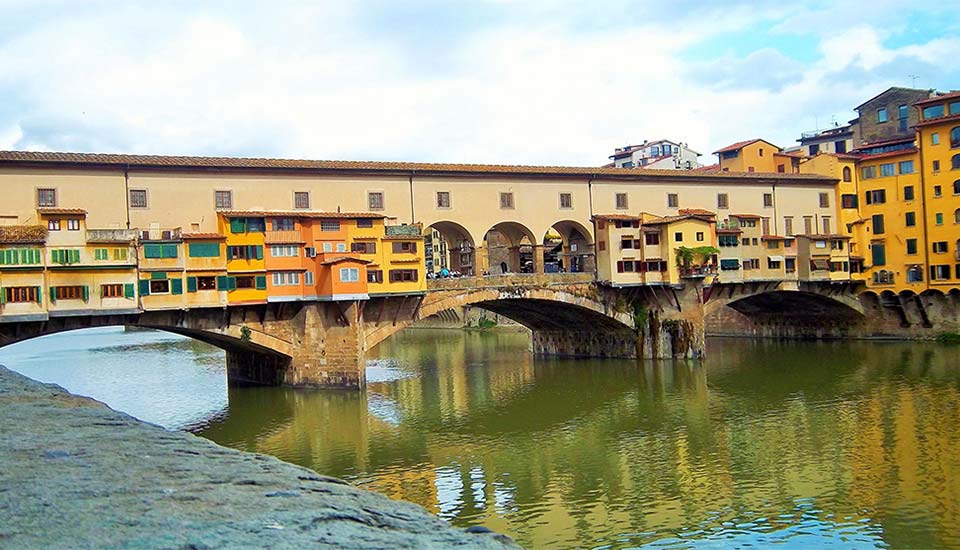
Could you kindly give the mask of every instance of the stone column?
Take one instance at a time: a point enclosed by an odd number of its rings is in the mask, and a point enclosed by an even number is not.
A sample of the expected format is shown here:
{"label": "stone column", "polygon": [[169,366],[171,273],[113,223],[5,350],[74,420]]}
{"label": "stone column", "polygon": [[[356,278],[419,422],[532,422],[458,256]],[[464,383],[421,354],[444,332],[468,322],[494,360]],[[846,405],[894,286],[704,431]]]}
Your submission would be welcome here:
{"label": "stone column", "polygon": [[518,273],[521,271],[520,252],[520,246],[510,246],[508,249],[508,267],[510,272],[514,273]]}
{"label": "stone column", "polygon": [[534,271],[535,274],[542,274],[545,272],[544,245],[533,245],[532,248]]}
{"label": "stone column", "polygon": [[359,389],[365,387],[365,340],[358,312],[358,302],[321,302],[304,305],[301,311],[289,322],[289,337],[292,344],[293,353],[289,368],[284,371],[282,384],[286,386]]}
{"label": "stone column", "polygon": [[473,249],[473,253],[474,257],[473,261],[474,267],[474,274],[478,277],[482,277],[484,272],[489,272],[489,261],[487,248],[481,244]]}

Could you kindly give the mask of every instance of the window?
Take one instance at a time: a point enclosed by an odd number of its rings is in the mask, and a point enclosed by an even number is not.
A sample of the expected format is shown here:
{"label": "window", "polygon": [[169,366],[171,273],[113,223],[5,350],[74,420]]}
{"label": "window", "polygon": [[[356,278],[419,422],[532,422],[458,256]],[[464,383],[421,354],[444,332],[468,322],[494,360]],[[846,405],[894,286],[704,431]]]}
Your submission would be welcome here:
{"label": "window", "polygon": [[906,186],[905,185],[903,194],[904,200],[909,201],[915,200],[914,199],[914,187],[912,186]]}
{"label": "window", "polygon": [[914,163],[913,159],[906,161],[901,161],[898,166],[900,174],[911,174],[915,172]]}
{"label": "window", "polygon": [[290,231],[295,230],[295,220],[292,218],[275,218],[271,220],[271,226],[273,231]]}
{"label": "window", "polygon": [[916,212],[905,212],[905,226],[912,227],[916,225]]}
{"label": "window", "polygon": [[80,221],[77,219],[68,219],[67,222],[67,230],[72,231],[79,231],[80,229]]}
{"label": "window", "polygon": [[677,208],[679,205],[678,194],[672,193],[667,194],[667,206],[671,208]]}
{"label": "window", "polygon": [[363,254],[376,254],[376,242],[352,242],[351,245],[351,252]]}
{"label": "window", "polygon": [[794,236],[793,225],[793,217],[784,217],[784,231],[786,236]]}
{"label": "window", "polygon": [[192,242],[188,244],[188,255],[191,257],[202,257],[207,258],[220,257],[221,251],[220,243],[214,242]]}
{"label": "window", "polygon": [[148,205],[147,200],[147,191],[144,189],[130,189],[129,194],[130,208],[147,208]]}
{"label": "window", "polygon": [[770,227],[770,217],[765,217],[761,219],[761,234],[766,235],[771,234]]}
{"label": "window", "polygon": [[336,232],[340,231],[340,221],[336,219],[322,219],[321,222],[321,231],[326,232]]}
{"label": "window", "polygon": [[294,208],[299,209],[310,209],[310,197],[309,192],[301,191],[295,191],[294,194]]}
{"label": "window", "polygon": [[395,253],[417,253],[417,247],[415,242],[408,242],[404,241],[402,242],[396,242],[392,243],[392,251]]}
{"label": "window", "polygon": [[514,197],[512,192],[500,192],[500,209],[514,209]]}
{"label": "window", "polygon": [[932,169],[935,173],[936,172],[940,171],[940,161],[938,160],[933,160],[932,163]]}
{"label": "window", "polygon": [[930,265],[930,280],[946,280],[950,279],[950,265]]}
{"label": "window", "polygon": [[675,242],[682,242],[683,240],[683,233],[681,232],[675,232]]}
{"label": "window", "polygon": [[17,303],[40,302],[40,286],[31,286],[29,287],[6,287],[2,289],[3,300],[8,303]]}
{"label": "window", "polygon": [[834,250],[840,251],[844,250],[844,242],[841,240],[832,240],[831,243],[831,249]]}
{"label": "window", "polygon": [[42,260],[42,251],[39,249],[4,249],[0,251],[0,265],[33,265],[40,264]]}
{"label": "window", "polygon": [[[216,281],[216,277],[212,276],[200,276],[196,278],[197,290],[217,290]],[[188,279],[188,288],[189,286],[189,277]]]}
{"label": "window", "polygon": [[899,131],[906,131],[907,127],[908,113],[908,105],[898,105],[898,111]]}
{"label": "window", "polygon": [[948,243],[945,241],[932,242],[932,253],[948,253]]}
{"label": "window", "polygon": [[953,182],[953,194],[956,195],[960,194],[960,180],[957,180]]}
{"label": "window", "polygon": [[560,203],[560,208],[565,209],[572,209],[572,194],[568,193],[560,193],[559,197]]}
{"label": "window", "polygon": [[51,250],[51,259],[52,263],[61,264],[71,264],[80,262],[80,250]]}
{"label": "window", "polygon": [[819,206],[822,208],[828,208],[829,206],[829,194],[827,193],[819,193]]}
{"label": "window", "polygon": [[720,209],[728,209],[728,194],[724,193],[718,193],[717,196],[717,207]]}
{"label": "window", "polygon": [[783,164],[778,164],[777,167],[777,172],[780,173],[785,173],[785,165]]}
{"label": "window", "polygon": [[304,274],[304,283],[307,285],[313,285],[315,281],[314,277],[314,273],[311,271],[306,271]]}
{"label": "window", "polygon": [[884,123],[888,121],[888,114],[886,108],[881,108],[877,110],[877,123]]}
{"label": "window", "polygon": [[844,167],[842,171],[842,178],[844,182],[851,182],[852,180],[852,172],[850,168],[851,167]]}
{"label": "window", "polygon": [[804,234],[808,234],[808,235],[813,233],[813,218],[809,216],[804,216]]}
{"label": "window", "polygon": [[820,148],[819,144],[814,144],[809,146],[809,156],[814,156],[818,154],[820,149]]}
{"label": "window", "polygon": [[124,284],[120,283],[115,283],[111,284],[102,284],[100,288],[100,294],[101,298],[122,298],[125,296],[124,289]]}
{"label": "window", "polygon": [[927,107],[922,110],[923,117],[925,120],[944,116],[945,110],[943,104]]}
{"label": "window", "polygon": [[739,245],[739,238],[735,235],[718,235],[718,243],[720,247],[735,247]]}
{"label": "window", "polygon": [[367,270],[367,283],[383,283],[383,274],[382,270]]}
{"label": "window", "polygon": [[956,223],[960,224],[960,208],[959,208],[954,212],[955,222]]}
{"label": "window", "polygon": [[951,159],[951,169],[954,170],[960,169],[960,154],[956,154],[958,155],[954,155]]}
{"label": "window", "polygon": [[885,245],[881,243],[873,243],[871,247],[872,262],[873,266],[885,266]]}
{"label": "window", "polygon": [[951,148],[956,148],[960,147],[960,126],[951,129],[950,134],[950,144]]}
{"label": "window", "polygon": [[38,207],[57,207],[57,196],[56,189],[52,188],[39,188],[37,191],[37,203]]}
{"label": "window", "polygon": [[215,208],[222,209],[226,209],[233,208],[232,191],[226,190],[216,190],[215,193]]}
{"label": "window", "polygon": [[326,253],[327,252],[332,252],[333,250],[333,243],[331,242],[323,242],[322,245],[322,251]]}
{"label": "window", "polygon": [[615,197],[615,201],[616,209],[628,209],[628,199],[626,193],[616,193]]}
{"label": "window", "polygon": [[88,286],[58,286],[56,287],[51,287],[51,298],[54,300],[61,300],[80,299],[87,300],[89,296]]}
{"label": "window", "polygon": [[773,207],[773,194],[771,193],[764,193],[762,199],[763,208],[764,207]]}
{"label": "window", "polygon": [[94,250],[94,256],[95,260],[110,260],[109,254],[109,250],[104,248],[98,248]]}
{"label": "window", "polygon": [[857,195],[853,194],[842,194],[841,197],[841,207],[846,209],[847,208],[857,208],[858,204],[858,199]]}
{"label": "window", "polygon": [[880,165],[880,171],[881,177],[886,177],[893,176],[896,174],[895,163],[885,163]]}
{"label": "window", "polygon": [[884,218],[882,214],[872,215],[872,229],[874,234],[882,234],[885,232],[884,223]]}
{"label": "window", "polygon": [[949,103],[949,113],[952,115],[956,115],[960,114],[960,101],[953,101]]}
{"label": "window", "polygon": [[750,244],[750,239],[748,238],[743,238],[742,241],[742,245],[745,246],[749,246]]}
{"label": "window", "polygon": [[236,283],[235,288],[240,289],[251,289],[255,288],[255,280],[253,276],[237,276],[236,279]]}
{"label": "window", "polygon": [[299,286],[300,282],[300,272],[289,271],[291,272],[276,272],[272,273],[272,286]]}
{"label": "window", "polygon": [[865,194],[866,204],[881,204],[886,202],[885,197],[885,190],[883,189],[868,191]]}
{"label": "window", "polygon": [[781,267],[781,261],[768,258],[768,269],[780,269]]}
{"label": "window", "polygon": [[696,240],[701,242],[704,241],[704,232],[697,232],[696,235]]}
{"label": "window", "polygon": [[59,219],[50,219],[52,220],[48,220],[48,230],[51,231],[60,231],[61,227]]}
{"label": "window", "polygon": [[164,279],[153,279],[149,281],[149,294],[161,294],[170,293],[170,280]]}
{"label": "window", "polygon": [[776,240],[771,240],[767,241],[767,248],[770,249],[778,249],[779,247],[779,242]]}
{"label": "window", "polygon": [[906,239],[906,254],[913,255],[917,254],[918,247],[917,246],[918,241],[915,237],[910,239]]}
{"label": "window", "polygon": [[822,233],[827,235],[831,234],[831,218],[827,216],[821,216]]}
{"label": "window", "polygon": [[178,257],[178,245],[174,244],[147,244],[143,246],[144,254],[144,258],[153,259],[176,258]]}
{"label": "window", "polygon": [[939,133],[935,132],[931,134],[931,145],[938,145],[940,142],[939,137]]}
{"label": "window", "polygon": [[936,213],[935,216],[935,224],[938,225],[943,225],[943,214],[941,213]]}
{"label": "window", "polygon": [[373,228],[373,220],[369,218],[365,218],[356,220],[356,224],[357,228]]}
{"label": "window", "polygon": [[264,232],[266,228],[265,218],[247,218],[246,222],[247,228],[246,227],[247,232]]}
{"label": "window", "polygon": [[861,179],[872,179],[877,177],[877,166],[866,166],[861,168]]}
{"label": "window", "polygon": [[649,246],[656,245],[660,244],[660,233],[645,233],[644,237],[645,239],[645,244]]}
{"label": "window", "polygon": [[740,270],[740,264],[738,260],[734,259],[720,259],[720,269],[725,271],[728,270]]}
{"label": "window", "polygon": [[399,270],[390,270],[389,274],[390,278],[390,282],[416,282],[418,279],[418,271],[414,269],[401,269]]}
{"label": "window", "polygon": [[272,245],[270,248],[270,253],[271,257],[299,257],[299,246],[295,245]]}
{"label": "window", "polygon": [[335,248],[336,252],[346,252],[347,248],[346,243],[341,242],[337,242],[339,243],[336,243]]}
{"label": "window", "polygon": [[383,192],[378,191],[376,192],[368,192],[368,206],[370,210],[384,210],[384,196]]}
{"label": "window", "polygon": [[629,238],[621,239],[620,248],[621,250],[625,249],[629,249],[640,248],[637,246],[634,245],[640,242]]}
{"label": "window", "polygon": [[939,185],[935,185],[933,188],[933,193],[934,197],[941,197],[942,195],[942,187]]}
{"label": "window", "polygon": [[263,259],[263,247],[259,245],[236,245],[232,246],[229,246],[227,252],[227,260],[238,260],[247,259],[245,260]]}
{"label": "window", "polygon": [[451,208],[451,201],[450,192],[446,191],[439,191],[436,193],[437,205],[438,208]]}

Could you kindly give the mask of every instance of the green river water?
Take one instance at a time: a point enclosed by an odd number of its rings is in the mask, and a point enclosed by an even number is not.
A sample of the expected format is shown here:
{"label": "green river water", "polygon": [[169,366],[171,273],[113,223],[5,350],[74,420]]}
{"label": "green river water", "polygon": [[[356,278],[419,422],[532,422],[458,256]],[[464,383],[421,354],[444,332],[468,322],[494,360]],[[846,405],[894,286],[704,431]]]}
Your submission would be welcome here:
{"label": "green river water", "polygon": [[710,340],[707,359],[700,363],[535,359],[527,353],[528,337],[524,333],[412,329],[392,337],[371,353],[366,392],[300,391],[275,388],[227,389],[222,351],[166,333],[101,329],[51,336],[0,350],[0,363],[41,381],[55,382],[78,394],[90,395],[134,416],[175,429],[187,429],[226,446],[272,455],[423,506],[459,526],[482,525],[507,534],[529,548],[727,548],[780,546],[790,548],[960,548],[960,348],[918,343],[786,343],[746,340]]}

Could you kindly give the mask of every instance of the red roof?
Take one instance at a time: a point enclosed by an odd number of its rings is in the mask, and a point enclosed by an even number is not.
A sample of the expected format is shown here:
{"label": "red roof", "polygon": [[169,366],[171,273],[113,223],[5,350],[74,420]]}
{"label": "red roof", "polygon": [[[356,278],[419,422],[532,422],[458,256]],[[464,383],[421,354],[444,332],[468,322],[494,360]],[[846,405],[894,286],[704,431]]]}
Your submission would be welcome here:
{"label": "red roof", "polygon": [[382,214],[367,212],[331,212],[303,210],[218,210],[218,213],[228,217],[289,217],[337,219],[382,219],[388,217]]}
{"label": "red roof", "polygon": [[951,91],[951,92],[938,95],[925,99],[915,102],[914,105],[918,106],[931,104],[939,102],[945,100],[956,98],[960,98],[960,91]]}
{"label": "red roof", "polygon": [[929,119],[918,122],[914,127],[921,127],[947,122],[951,122],[960,120],[960,113],[957,113]]}
{"label": "red roof", "polygon": [[181,238],[184,240],[213,240],[224,239],[227,237],[218,233],[211,233],[193,232],[191,233],[181,233]]}
{"label": "red roof", "polygon": [[780,149],[778,146],[760,138],[754,138],[756,139],[747,140],[734,143],[718,150],[713,152],[714,154],[731,151],[739,150],[746,146],[754,143],[760,141],[762,141],[774,147],[779,151]]}
{"label": "red roof", "polygon": [[729,217],[733,217],[735,218],[753,220],[759,219],[762,217],[761,216],[754,214],[730,214]]}
{"label": "red roof", "polygon": [[63,208],[45,207],[36,208],[38,213],[44,215],[74,215],[87,216],[87,210],[79,208]]}
{"label": "red roof", "polygon": [[870,148],[891,144],[895,144],[915,141],[915,137],[911,136],[909,137],[902,137],[879,141],[865,143],[854,149],[854,151]]}
{"label": "red roof", "polygon": [[597,214],[592,217],[597,220],[624,221],[639,221],[641,218],[637,216],[628,215],[624,214]]}
{"label": "red roof", "polygon": [[337,256],[325,260],[319,263],[322,265],[330,265],[347,261],[365,264],[372,263],[368,260],[349,256]]}
{"label": "red roof", "polygon": [[918,149],[915,147],[911,147],[911,148],[868,155],[862,155],[858,157],[861,161],[906,155],[911,155],[917,153]]}
{"label": "red roof", "polygon": [[692,208],[690,209],[679,209],[678,213],[681,215],[695,215],[716,216],[716,213],[708,210],[696,208]]}
{"label": "red roof", "polygon": [[711,165],[694,168],[689,171],[693,172],[720,172],[720,164],[713,164]]}
{"label": "red roof", "polygon": [[761,235],[761,240],[769,241],[773,241],[788,240],[792,239],[793,237],[780,236],[774,235],[763,235],[762,237]]}

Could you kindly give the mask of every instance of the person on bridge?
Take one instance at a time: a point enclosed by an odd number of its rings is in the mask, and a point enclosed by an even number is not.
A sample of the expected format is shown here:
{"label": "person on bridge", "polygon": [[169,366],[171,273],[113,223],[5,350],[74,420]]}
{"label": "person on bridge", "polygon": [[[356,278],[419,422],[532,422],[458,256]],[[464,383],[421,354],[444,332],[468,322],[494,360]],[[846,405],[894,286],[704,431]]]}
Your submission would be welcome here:
{"label": "person on bridge", "polygon": [[446,278],[449,277],[450,274],[447,268],[445,267],[443,267],[440,272],[440,274],[442,278]]}

